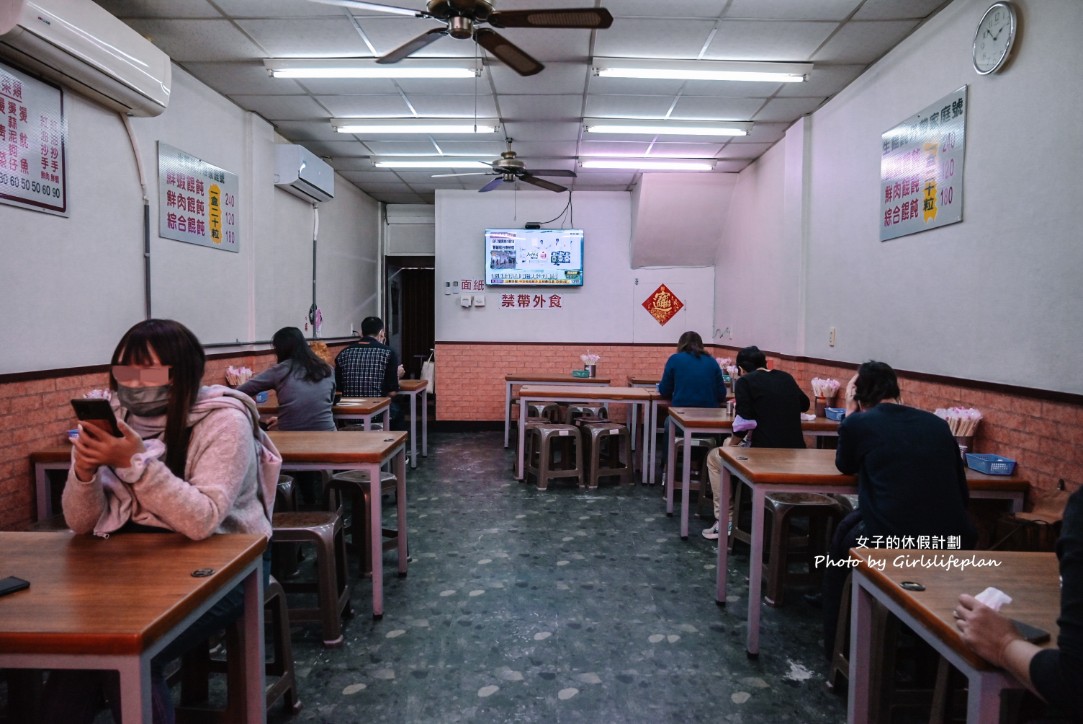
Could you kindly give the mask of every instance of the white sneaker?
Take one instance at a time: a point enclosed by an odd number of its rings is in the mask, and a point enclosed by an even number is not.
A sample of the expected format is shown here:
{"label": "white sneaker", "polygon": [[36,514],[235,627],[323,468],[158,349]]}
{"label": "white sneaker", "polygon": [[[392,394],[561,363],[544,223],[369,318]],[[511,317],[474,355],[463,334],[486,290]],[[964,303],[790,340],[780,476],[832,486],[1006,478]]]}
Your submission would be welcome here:
{"label": "white sneaker", "polygon": [[709,540],[717,540],[719,537],[719,526],[717,521],[711,528],[705,529],[701,532],[703,537]]}

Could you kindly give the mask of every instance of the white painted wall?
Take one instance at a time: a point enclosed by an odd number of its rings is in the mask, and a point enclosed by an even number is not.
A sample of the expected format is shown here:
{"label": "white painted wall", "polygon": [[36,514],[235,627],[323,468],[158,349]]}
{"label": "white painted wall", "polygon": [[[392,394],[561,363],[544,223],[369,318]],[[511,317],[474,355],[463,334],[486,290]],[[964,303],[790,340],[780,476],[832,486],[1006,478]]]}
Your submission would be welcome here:
{"label": "white painted wall", "polygon": [[[1083,47],[1073,38],[1083,23],[1083,4],[1075,0],[1018,0],[1021,28],[1012,61],[1001,73],[981,78],[971,69],[970,50],[974,30],[988,3],[983,0],[957,0],[809,118],[803,161],[785,153],[785,146],[805,136],[806,128],[791,127],[785,141],[741,174],[732,216],[736,218],[718,250],[717,327],[733,317],[727,307],[739,299],[775,294],[783,284],[803,288],[804,328],[778,338],[777,346],[760,340],[777,338],[769,315],[754,311],[752,333],[745,338],[746,325],[737,327],[739,343],[758,343],[781,352],[848,361],[878,358],[903,369],[1075,393],[1083,393],[1083,376],[1078,372],[1083,346],[1083,296],[1078,289],[1083,273],[1083,239],[1074,213],[1078,205],[1078,175],[1083,159],[1083,135],[1076,129],[1083,112]],[[884,243],[878,242],[880,133],[964,84],[969,86],[963,222]],[[779,227],[763,214],[770,197],[784,203],[792,198],[792,178],[803,177],[807,203],[800,225]],[[762,276],[753,270],[776,267],[779,254],[807,260],[803,277],[783,262],[780,276],[764,290]],[[725,279],[736,262],[743,272],[728,287]],[[827,345],[829,326],[838,327],[838,346]]]}
{"label": "white painted wall", "polygon": [[633,221],[631,263],[636,268],[675,264],[701,266],[712,266],[722,229],[726,226],[731,196],[739,178],[737,174],[683,173],[643,173],[633,192]]}
{"label": "white painted wall", "polygon": [[[205,343],[265,341],[281,325],[302,325],[311,300],[312,207],[273,187],[273,128],[229,102],[176,67],[171,107],[159,117],[130,119],[147,178],[151,205],[152,314],[184,321]],[[142,251],[143,208],[133,152],[120,117],[71,92],[64,91],[69,136],[67,170],[70,215],[67,219],[0,204],[3,263],[0,267],[0,338],[6,340],[0,353],[0,374],[98,364],[107,360],[123,331],[144,317]],[[348,335],[350,324],[376,311],[375,300],[368,298],[377,283],[378,204],[340,178],[335,199],[320,206],[320,302],[325,317],[324,336]],[[160,140],[239,175],[241,205],[239,254],[157,238],[157,147]]]}
{"label": "white painted wall", "polygon": [[[496,341],[610,343],[672,343],[686,330],[696,330],[708,340],[712,331],[713,268],[630,268],[631,199],[629,192],[573,192],[574,213],[564,227],[584,229],[584,286],[578,289],[543,288],[542,294],[558,293],[562,299],[561,309],[501,308],[501,294],[533,291],[526,288],[487,288],[485,308],[460,308],[457,295],[444,296],[443,284],[445,280],[484,279],[484,229],[523,227],[527,221],[544,221],[558,216],[567,202],[567,195],[548,192],[498,191],[482,194],[472,191],[436,191],[436,337],[438,341]],[[663,282],[685,303],[686,307],[664,326],[658,324],[640,304]]]}

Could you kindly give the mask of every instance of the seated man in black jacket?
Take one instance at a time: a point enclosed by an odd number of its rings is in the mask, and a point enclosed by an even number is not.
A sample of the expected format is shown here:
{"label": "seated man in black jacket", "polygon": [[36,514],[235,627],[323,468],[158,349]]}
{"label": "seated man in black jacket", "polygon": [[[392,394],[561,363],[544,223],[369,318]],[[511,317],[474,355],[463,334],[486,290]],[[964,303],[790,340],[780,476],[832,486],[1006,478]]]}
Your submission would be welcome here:
{"label": "seated man in black jacket", "polygon": [[[859,541],[869,548],[885,547],[888,536],[929,536],[943,542],[942,547],[973,548],[977,535],[967,513],[969,493],[958,445],[946,422],[932,413],[901,404],[899,386],[894,370],[883,362],[869,361],[862,364],[847,389],[847,415],[839,427],[835,466],[843,473],[858,475],[858,509],[846,516],[836,529],[829,554],[833,561],[847,559],[849,548],[858,547]],[[824,648],[829,659],[832,654],[842,590],[850,568],[835,565],[823,572]]]}

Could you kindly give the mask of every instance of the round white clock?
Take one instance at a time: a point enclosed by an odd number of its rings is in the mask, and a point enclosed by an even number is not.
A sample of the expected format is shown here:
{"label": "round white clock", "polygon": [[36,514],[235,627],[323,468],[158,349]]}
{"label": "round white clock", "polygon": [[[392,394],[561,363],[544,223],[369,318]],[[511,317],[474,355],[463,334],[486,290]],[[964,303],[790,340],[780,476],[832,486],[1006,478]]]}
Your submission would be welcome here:
{"label": "round white clock", "polygon": [[995,72],[1003,66],[1010,54],[1016,34],[1016,11],[1009,2],[996,2],[988,8],[978,25],[973,41],[972,54],[974,68],[978,74],[983,75]]}

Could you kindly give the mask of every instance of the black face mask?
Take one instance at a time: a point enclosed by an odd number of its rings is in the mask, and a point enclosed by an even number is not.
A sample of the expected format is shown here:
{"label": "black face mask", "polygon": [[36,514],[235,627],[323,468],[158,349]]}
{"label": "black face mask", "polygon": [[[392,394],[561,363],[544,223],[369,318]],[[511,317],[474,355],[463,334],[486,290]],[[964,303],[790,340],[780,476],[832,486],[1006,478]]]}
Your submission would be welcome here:
{"label": "black face mask", "polygon": [[170,397],[170,385],[151,387],[128,387],[118,384],[117,395],[120,405],[136,416],[151,417],[164,414],[167,410]]}

